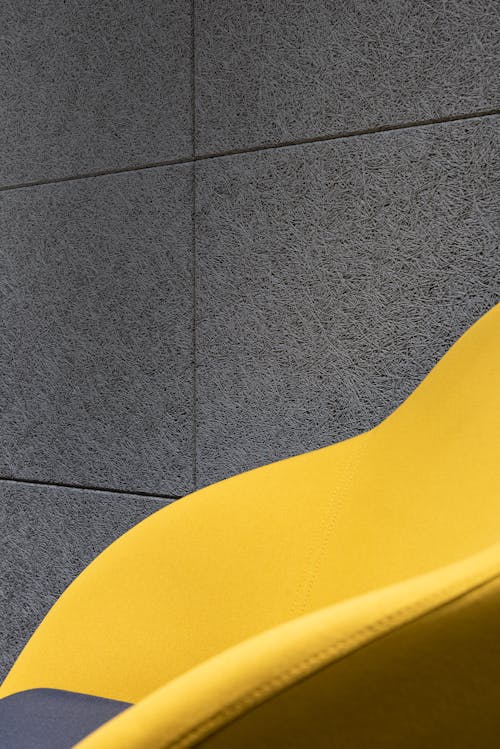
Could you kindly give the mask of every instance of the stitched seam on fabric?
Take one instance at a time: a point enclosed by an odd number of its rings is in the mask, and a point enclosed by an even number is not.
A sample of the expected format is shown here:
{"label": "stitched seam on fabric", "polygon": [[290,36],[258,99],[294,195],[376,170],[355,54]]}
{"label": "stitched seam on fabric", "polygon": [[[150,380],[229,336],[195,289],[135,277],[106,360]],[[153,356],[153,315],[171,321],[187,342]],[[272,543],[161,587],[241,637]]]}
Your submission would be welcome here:
{"label": "stitched seam on fabric", "polygon": [[[377,635],[388,634],[400,626],[404,626],[440,608],[444,608],[455,601],[492,582],[500,576],[497,563],[490,571],[478,577],[474,576],[462,582],[465,587],[453,595],[456,583],[394,611],[343,639],[339,640],[309,656],[277,677],[272,678],[226,706],[187,733],[164,745],[163,749],[187,749],[193,742],[203,738],[218,729],[222,720],[224,725],[244,712],[245,708],[256,706],[282,689],[293,685],[293,677],[299,676],[306,677],[312,675],[314,665],[323,668],[334,662],[335,656],[340,657],[346,656],[355,651],[337,652],[343,647],[356,646],[356,640],[371,632],[374,636],[368,641],[359,643],[359,647],[365,646],[377,639]],[[416,610],[418,611],[422,606],[430,606],[413,619],[397,622],[393,630],[381,629],[395,619]],[[334,657],[329,663],[323,659]],[[439,604],[432,608],[433,601]],[[450,594],[451,598],[441,600]]]}
{"label": "stitched seam on fabric", "polygon": [[[339,518],[346,496],[347,485],[352,481],[355,469],[359,464],[361,457],[366,448],[366,443],[363,443],[359,451],[352,451],[333,492],[329,500],[326,515],[326,527],[316,555],[316,560],[309,575],[304,577],[299,594],[291,610],[291,619],[305,613],[311,594],[314,583],[316,581],[325,552],[332,535],[333,530]],[[317,546],[311,544],[308,567]]]}

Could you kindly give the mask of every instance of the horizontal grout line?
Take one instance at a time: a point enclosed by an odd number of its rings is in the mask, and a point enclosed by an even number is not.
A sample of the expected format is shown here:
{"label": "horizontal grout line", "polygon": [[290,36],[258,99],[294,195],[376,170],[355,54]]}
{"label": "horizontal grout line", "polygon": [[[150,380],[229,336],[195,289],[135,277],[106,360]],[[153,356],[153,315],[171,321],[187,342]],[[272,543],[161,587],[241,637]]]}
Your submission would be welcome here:
{"label": "horizontal grout line", "polygon": [[24,479],[7,476],[0,476],[0,482],[11,482],[15,483],[47,487],[74,489],[95,492],[100,492],[130,496],[135,496],[146,497],[153,500],[155,499],[178,500],[185,495],[169,495],[154,493],[150,493],[142,491],[133,491],[117,489],[106,487],[81,485],[77,484],[54,482],[32,479]]}
{"label": "horizontal grout line", "polygon": [[222,152],[207,153],[196,157],[197,161],[256,152],[261,151],[304,145],[357,137],[365,135],[375,134],[432,125],[498,115],[500,112],[500,108],[453,116],[384,125],[352,131],[341,132],[334,134],[315,136],[308,138],[286,141],[275,144],[263,144],[239,150],[235,149]]}
{"label": "horizontal grout line", "polygon": [[187,158],[148,163],[140,165],[131,165],[126,167],[83,173],[70,176],[58,177],[49,179],[26,182],[4,186],[0,186],[0,192],[32,187],[63,183],[65,182],[120,174],[170,166],[193,163],[193,158]]}
{"label": "horizontal grout line", "polygon": [[409,122],[384,125],[352,131],[340,132],[336,134],[323,135],[277,143],[265,143],[240,149],[204,153],[197,156],[141,164],[106,170],[87,172],[70,176],[66,176],[19,183],[10,185],[0,186],[0,192],[60,183],[104,176],[114,175],[205,161],[227,156],[241,155],[257,152],[344,139],[373,134],[396,131],[432,125],[442,124],[498,115],[500,114],[500,108],[452,116],[419,120]]}

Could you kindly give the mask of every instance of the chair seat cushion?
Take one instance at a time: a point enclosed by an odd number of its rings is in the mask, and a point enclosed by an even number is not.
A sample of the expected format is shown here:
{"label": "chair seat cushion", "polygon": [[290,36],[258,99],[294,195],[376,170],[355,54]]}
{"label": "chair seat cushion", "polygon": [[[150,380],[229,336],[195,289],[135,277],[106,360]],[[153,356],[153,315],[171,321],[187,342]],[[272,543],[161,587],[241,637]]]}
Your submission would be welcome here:
{"label": "chair seat cushion", "polygon": [[68,749],[85,736],[130,706],[129,703],[121,702],[89,695],[60,690],[39,688],[17,693],[0,700],[0,746],[4,749]]}

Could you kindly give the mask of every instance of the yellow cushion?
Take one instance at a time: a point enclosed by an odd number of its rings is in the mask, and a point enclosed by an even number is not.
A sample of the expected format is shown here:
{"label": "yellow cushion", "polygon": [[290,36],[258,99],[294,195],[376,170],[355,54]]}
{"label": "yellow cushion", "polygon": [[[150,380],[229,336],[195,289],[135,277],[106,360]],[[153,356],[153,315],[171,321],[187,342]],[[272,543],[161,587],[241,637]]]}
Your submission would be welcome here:
{"label": "yellow cushion", "polygon": [[[425,706],[425,674],[430,695],[451,689],[460,677],[472,678],[466,667],[461,675],[459,651],[475,636],[472,652],[478,668],[464,701],[470,707],[482,686],[498,700],[500,659],[487,635],[492,610],[500,615],[497,576],[500,571],[500,308],[498,304],[458,341],[404,404],[374,429],[345,442],[259,468],[195,492],[144,520],[101,554],[64,593],[37,630],[0,689],[0,696],[44,686],[139,703],[83,741],[82,748],[129,747],[145,749],[202,745],[208,747],[292,745],[282,721],[294,735],[294,746],[332,746],[333,737],[351,743],[361,730],[378,732],[387,743],[376,744],[372,735],[369,746],[398,746],[425,723],[404,715],[403,705],[413,704],[416,716]],[[444,700],[438,710],[442,729],[468,712]],[[393,672],[402,662],[421,676]],[[369,717],[358,726],[358,707]],[[392,726],[396,738],[382,735]],[[457,734],[467,740],[464,725]],[[478,709],[490,699],[482,695]]]}

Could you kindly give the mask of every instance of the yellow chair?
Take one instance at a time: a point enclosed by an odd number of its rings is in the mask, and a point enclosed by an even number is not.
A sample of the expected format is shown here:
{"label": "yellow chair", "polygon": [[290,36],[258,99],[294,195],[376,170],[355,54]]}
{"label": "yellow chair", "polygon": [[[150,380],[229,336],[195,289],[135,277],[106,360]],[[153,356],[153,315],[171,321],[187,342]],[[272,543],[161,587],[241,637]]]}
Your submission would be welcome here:
{"label": "yellow chair", "polygon": [[79,742],[79,749],[176,749],[198,746],[208,749],[268,747],[348,748],[373,747],[493,747],[500,738],[500,311],[498,304],[466,332],[404,403],[374,429],[346,441],[252,470],[198,491],[148,517],[105,550],[64,593],[35,632],[0,689],[0,697],[37,688],[64,690],[135,703]]}

